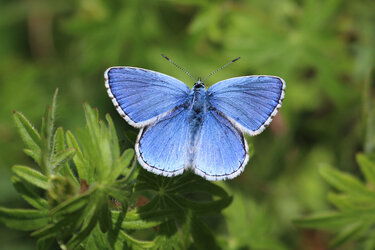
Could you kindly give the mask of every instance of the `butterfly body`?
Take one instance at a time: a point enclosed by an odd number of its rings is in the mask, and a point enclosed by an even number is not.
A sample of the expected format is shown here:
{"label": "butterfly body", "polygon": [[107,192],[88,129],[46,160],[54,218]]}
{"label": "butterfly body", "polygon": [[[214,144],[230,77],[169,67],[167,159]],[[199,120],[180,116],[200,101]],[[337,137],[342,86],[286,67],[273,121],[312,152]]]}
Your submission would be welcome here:
{"label": "butterfly body", "polygon": [[218,83],[207,89],[200,79],[195,83],[192,89],[173,77],[149,70],[131,67],[111,67],[105,73],[107,91],[120,115],[133,126],[141,128],[135,147],[138,160],[144,168],[154,173],[166,176],[174,176],[182,173],[187,169],[191,169],[197,174],[209,180],[217,180],[230,179],[239,175],[244,169],[249,159],[247,143],[244,137],[244,132],[253,135],[259,134],[270,122],[280,106],[284,95],[285,83],[281,78],[270,76],[250,76],[227,79]]}
{"label": "butterfly body", "polygon": [[190,129],[189,136],[189,145],[190,163],[191,165],[194,158],[194,150],[196,142],[197,136],[199,135],[202,124],[207,108],[207,100],[206,96],[207,92],[205,86],[199,79],[194,85],[191,91],[190,96],[192,97],[189,103],[189,131]]}

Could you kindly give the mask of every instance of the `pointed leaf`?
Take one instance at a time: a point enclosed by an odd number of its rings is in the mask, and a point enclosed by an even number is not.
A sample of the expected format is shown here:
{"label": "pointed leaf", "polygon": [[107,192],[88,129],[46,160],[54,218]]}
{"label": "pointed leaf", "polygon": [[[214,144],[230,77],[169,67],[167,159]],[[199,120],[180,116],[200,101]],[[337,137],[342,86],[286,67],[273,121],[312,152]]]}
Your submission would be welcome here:
{"label": "pointed leaf", "polygon": [[48,187],[48,179],[46,176],[39,172],[29,167],[17,165],[12,167],[12,171],[19,177],[25,180],[31,184],[41,188],[43,189],[47,189]]}
{"label": "pointed leaf", "polygon": [[121,246],[125,241],[127,244],[127,248],[126,246],[123,248],[120,249],[127,249],[128,246],[129,249],[148,249],[154,247],[155,243],[151,241],[144,241],[138,240],[132,237],[126,233],[122,230],[121,229],[118,238],[118,242],[117,240],[116,245],[120,244]]}
{"label": "pointed leaf", "polygon": [[82,210],[80,211],[76,211],[76,213],[70,214],[64,217],[60,218],[56,222],[48,224],[41,228],[31,234],[32,237],[37,237],[41,239],[56,238],[57,235],[61,238],[69,237],[78,229],[81,224],[83,220],[83,212]]}
{"label": "pointed leaf", "polygon": [[115,127],[111,118],[109,114],[108,115],[107,113],[106,118],[108,125],[109,137],[111,141],[112,149],[113,155],[112,153],[114,160],[116,157],[117,159],[120,154],[120,150],[119,145],[118,138]]}
{"label": "pointed leaf", "polygon": [[192,224],[191,228],[192,232],[192,236],[194,240],[194,245],[199,249],[221,249],[217,244],[213,233],[209,227],[199,219],[197,217],[193,217],[191,222]]}
{"label": "pointed leaf", "polygon": [[352,241],[363,234],[364,231],[368,229],[369,225],[365,225],[362,223],[356,223],[352,225],[350,225],[345,228],[331,241],[330,246],[331,248],[335,248],[347,242]]}
{"label": "pointed leaf", "polygon": [[34,150],[28,149],[24,149],[24,153],[30,157],[39,165],[40,165],[41,161],[41,157],[40,150]]}
{"label": "pointed leaf", "polygon": [[375,186],[375,162],[372,162],[366,155],[362,154],[357,154],[357,161],[360,167],[362,172],[364,175],[368,183],[370,183],[374,188]]}
{"label": "pointed leaf", "polygon": [[361,198],[375,200],[375,193],[368,189],[357,179],[351,175],[346,173],[343,173],[330,167],[321,167],[320,172],[324,179],[337,189],[347,193],[358,198]]}
{"label": "pointed leaf", "polygon": [[98,203],[98,209],[97,213],[100,215],[98,216],[100,229],[102,233],[106,233],[111,227],[111,215],[109,209],[109,202],[108,197],[104,194],[101,199]]}
{"label": "pointed leaf", "polygon": [[44,199],[39,196],[33,189],[33,186],[29,185],[25,183],[19,178],[15,176],[12,176],[11,179],[13,185],[17,191],[17,192],[21,194],[24,199],[31,205],[36,208],[39,209],[43,210],[44,209],[48,209],[48,202]]}
{"label": "pointed leaf", "polygon": [[[139,171],[137,171],[139,167],[138,168],[138,163],[136,158],[134,155],[134,150],[133,152],[133,156],[131,165],[128,167],[122,168],[122,170],[121,174],[124,175],[124,178],[122,178],[116,181],[117,182],[121,185],[119,186],[124,186],[122,185],[129,186],[131,183],[132,187],[133,187],[137,178]],[[125,158],[121,157],[121,158],[125,163],[119,163],[124,165],[126,164]],[[124,154],[126,152],[125,150]]]}
{"label": "pointed leaf", "polygon": [[37,229],[45,225],[49,222],[48,211],[43,211],[27,209],[12,209],[4,208],[0,207],[0,222],[3,222],[7,226],[11,228],[24,231],[28,231]]}
{"label": "pointed leaf", "polygon": [[54,127],[55,115],[56,106],[56,102],[58,91],[58,89],[56,89],[52,100],[52,105],[46,109],[45,114],[42,121],[41,138],[43,139],[44,137],[45,141],[43,144],[48,147],[51,145],[52,141],[53,131]]}
{"label": "pointed leaf", "polygon": [[191,200],[183,197],[179,195],[174,195],[170,197],[173,200],[177,203],[183,208],[187,208],[192,210],[197,214],[203,215],[204,214],[210,214],[219,212],[226,207],[232,202],[232,197],[222,198],[222,199],[206,202],[200,202]]}
{"label": "pointed leaf", "polygon": [[42,239],[38,239],[37,244],[37,249],[40,250],[47,250],[51,249],[52,244],[56,241],[55,240],[54,238],[43,239],[42,237]]}
{"label": "pointed leaf", "polygon": [[175,221],[167,221],[159,226],[158,234],[157,237],[155,237],[154,241],[156,246],[162,246],[164,250],[165,249],[171,250],[175,249],[179,249],[183,247],[180,244],[180,239],[181,237]]}
{"label": "pointed leaf", "polygon": [[50,162],[51,167],[54,171],[54,173],[59,173],[64,176],[70,176],[72,180],[74,180],[78,185],[78,181],[71,169],[68,163],[68,161],[74,156],[71,156],[64,158],[63,154],[70,150],[74,149],[75,148],[66,149],[65,142],[64,132],[61,126],[56,131],[53,140],[53,148],[51,157]]}
{"label": "pointed leaf", "polygon": [[127,229],[135,229],[137,230],[151,228],[159,225],[165,222],[174,218],[177,218],[180,214],[182,212],[174,209],[159,209],[154,211],[146,212],[139,212],[135,210],[132,211],[127,213],[125,218],[123,222],[122,223],[122,228]]}
{"label": "pointed leaf", "polygon": [[53,143],[54,148],[54,152],[58,152],[63,150],[65,149],[65,145],[64,130],[63,131],[62,127],[58,127],[55,132]]}
{"label": "pointed leaf", "polygon": [[90,195],[93,191],[91,190],[85,193],[68,200],[60,204],[51,210],[50,213],[55,216],[59,216],[68,214],[76,212],[78,210],[82,209],[87,203],[90,197]]}
{"label": "pointed leaf", "polygon": [[100,130],[99,123],[99,116],[98,111],[91,108],[90,105],[86,104],[84,105],[86,120],[87,127],[90,135],[95,142],[99,142]]}
{"label": "pointed leaf", "polygon": [[76,152],[74,156],[73,157],[73,161],[77,169],[78,174],[80,179],[88,180],[88,174],[87,170],[88,166],[87,162],[84,156],[78,143],[73,134],[69,131],[67,131],[66,134],[66,140],[68,147],[74,148]]}
{"label": "pointed leaf", "polygon": [[167,190],[170,192],[188,193],[203,192],[225,198],[229,197],[228,193],[221,187],[214,183],[201,179],[196,180],[192,180],[183,182],[180,182],[172,188]]}
{"label": "pointed leaf", "polygon": [[114,180],[118,178],[118,176],[122,173],[124,168],[128,167],[132,160],[134,156],[134,150],[132,149],[128,149],[124,151],[119,160],[116,167],[113,170],[110,178]]}
{"label": "pointed leaf", "polygon": [[75,156],[76,150],[73,148],[67,148],[67,149],[60,151],[56,153],[51,164],[52,168],[53,169],[61,165],[62,165],[67,162]]}
{"label": "pointed leaf", "polygon": [[46,118],[46,131],[45,135],[49,142],[51,142],[54,126],[55,116],[56,106],[56,102],[58,91],[58,89],[56,89],[53,97],[51,106],[48,109],[47,107]]}
{"label": "pointed leaf", "polygon": [[40,151],[41,141],[40,135],[37,131],[23,114],[19,112],[15,112],[13,116],[16,126],[24,142],[28,147],[34,151]]}
{"label": "pointed leaf", "polygon": [[86,239],[94,228],[98,220],[99,213],[98,212],[98,207],[96,202],[90,202],[90,204],[86,207],[85,212],[85,220],[79,232],[72,237],[66,245],[67,245],[67,249],[73,249],[79,245],[82,241]]}
{"label": "pointed leaf", "polygon": [[103,249],[114,250],[114,246],[113,248],[108,241],[107,236],[107,234],[103,234],[100,230],[98,226],[96,226],[91,233],[87,241],[83,242],[80,246],[82,246],[84,250],[85,249]]}
{"label": "pointed leaf", "polygon": [[354,204],[352,202],[346,195],[339,195],[335,193],[329,193],[328,196],[328,200],[339,209],[343,211],[352,211],[357,209],[357,206]]}
{"label": "pointed leaf", "polygon": [[48,176],[50,175],[49,162],[51,150],[50,147],[51,143],[50,142],[50,136],[48,135],[46,135],[46,115],[42,117],[41,137],[41,152],[40,163],[39,165],[43,173]]}
{"label": "pointed leaf", "polygon": [[308,228],[327,229],[340,228],[347,225],[351,223],[358,222],[358,214],[354,212],[350,213],[330,213],[319,215],[315,215],[300,219],[294,220],[295,224],[301,227]]}

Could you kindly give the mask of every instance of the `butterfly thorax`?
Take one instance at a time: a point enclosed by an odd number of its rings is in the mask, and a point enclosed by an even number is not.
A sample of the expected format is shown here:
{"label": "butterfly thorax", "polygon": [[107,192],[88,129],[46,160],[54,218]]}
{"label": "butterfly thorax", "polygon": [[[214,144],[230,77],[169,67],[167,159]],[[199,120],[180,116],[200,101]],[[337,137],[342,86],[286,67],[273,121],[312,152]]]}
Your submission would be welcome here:
{"label": "butterfly thorax", "polygon": [[207,99],[206,101],[207,92],[205,87],[203,83],[199,79],[194,85],[190,95],[191,95],[191,101],[189,109],[189,127],[190,133],[189,140],[190,148],[189,146],[190,156],[193,157],[194,147],[200,131],[202,125],[207,108]]}

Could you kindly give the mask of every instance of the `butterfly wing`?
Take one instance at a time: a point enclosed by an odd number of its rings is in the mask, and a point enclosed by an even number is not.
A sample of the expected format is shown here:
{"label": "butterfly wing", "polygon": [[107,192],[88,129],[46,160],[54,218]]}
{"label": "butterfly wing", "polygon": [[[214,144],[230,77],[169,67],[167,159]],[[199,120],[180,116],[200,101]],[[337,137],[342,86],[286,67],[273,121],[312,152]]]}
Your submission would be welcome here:
{"label": "butterfly wing", "polygon": [[105,73],[105,84],[108,94],[120,115],[131,125],[137,127],[142,127],[150,124],[159,119],[173,109],[185,103],[187,99],[190,90],[184,83],[170,76],[153,71],[140,68],[130,67],[110,67]]}
{"label": "butterfly wing", "polygon": [[273,76],[246,76],[244,77],[238,77],[220,81],[208,89],[208,100],[211,106],[223,114],[237,126],[242,130],[252,135],[260,134],[270,123],[280,107],[284,97],[285,83],[281,78]]}
{"label": "butterfly wing", "polygon": [[234,127],[229,120],[214,110],[208,110],[205,114],[200,132],[195,145],[195,153],[193,163],[194,172],[208,180],[220,180],[236,178],[244,169],[249,159],[247,143],[241,131]]}
{"label": "butterfly wing", "polygon": [[188,111],[185,107],[178,107],[171,112],[156,123],[141,129],[140,133],[137,140],[135,148],[139,162],[146,169],[156,174],[167,176],[174,176],[182,173],[188,162],[188,148],[189,134]]}

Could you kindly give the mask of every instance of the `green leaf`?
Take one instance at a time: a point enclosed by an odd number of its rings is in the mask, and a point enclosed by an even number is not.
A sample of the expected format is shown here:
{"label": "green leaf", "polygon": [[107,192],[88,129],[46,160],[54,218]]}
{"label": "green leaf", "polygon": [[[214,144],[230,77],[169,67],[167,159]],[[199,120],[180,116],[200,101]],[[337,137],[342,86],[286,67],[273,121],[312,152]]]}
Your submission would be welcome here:
{"label": "green leaf", "polygon": [[301,219],[294,220],[295,224],[301,227],[309,228],[326,229],[334,229],[343,227],[349,224],[358,222],[359,216],[358,218],[358,213],[354,212],[348,213],[344,213],[333,212],[329,213],[320,215],[315,215],[311,216]]}
{"label": "green leaf", "polygon": [[41,159],[40,151],[37,151],[29,149],[25,149],[23,150],[25,154],[32,158],[39,166],[41,162],[39,161],[41,160],[40,157]]}
{"label": "green leaf", "polygon": [[57,234],[59,234],[59,231],[62,230],[62,225],[64,225],[69,224],[65,222],[68,220],[64,219],[66,220],[60,220],[56,223],[54,223],[48,224],[41,228],[35,231],[30,235],[33,237],[39,237],[39,239],[48,239],[56,237]]}
{"label": "green leaf", "polygon": [[223,211],[227,226],[228,233],[231,237],[230,242],[232,249],[239,249],[243,246],[246,246],[250,249],[264,249],[281,250],[288,249],[279,241],[273,226],[274,220],[273,222],[274,217],[271,216],[273,209],[272,210],[265,204],[260,204],[256,202],[249,196],[237,189],[230,189],[230,191],[234,196],[232,204]]}
{"label": "green leaf", "polygon": [[221,199],[208,202],[200,202],[191,200],[183,197],[179,195],[174,195],[170,198],[175,201],[183,208],[185,208],[193,210],[195,214],[203,215],[206,214],[210,214],[219,212],[226,207],[229,206],[232,201],[232,197],[223,198]]}
{"label": "green leaf", "polygon": [[41,139],[39,133],[33,127],[29,121],[28,122],[27,118],[20,113],[19,112],[15,112],[13,116],[16,126],[22,139],[27,146],[29,148],[25,150],[25,153],[31,157],[39,164],[41,159]]}
{"label": "green leaf", "polygon": [[44,199],[39,196],[35,191],[33,186],[29,185],[28,183],[24,183],[21,179],[15,176],[12,176],[11,180],[14,186],[18,193],[20,193],[25,200],[31,205],[36,208],[39,209],[43,210],[44,209],[48,209],[48,202]]}
{"label": "green leaf", "polygon": [[93,109],[87,103],[83,105],[85,106],[84,107],[86,119],[87,128],[89,132],[90,136],[93,136],[93,141],[98,142],[99,140],[100,133],[100,129],[98,121],[99,121],[99,116],[98,111],[96,108],[95,110]]}
{"label": "green leaf", "polygon": [[66,142],[69,148],[74,148],[76,153],[73,157],[73,161],[77,169],[78,174],[79,178],[84,180],[88,180],[88,170],[87,172],[88,165],[86,160],[76,139],[73,134],[69,131],[67,131],[66,134]]}
{"label": "green leaf", "polygon": [[342,211],[350,211],[357,210],[358,207],[356,205],[350,198],[345,195],[339,195],[335,193],[329,193],[328,196],[328,200],[339,209]]}
{"label": "green leaf", "polygon": [[49,168],[49,162],[51,154],[50,144],[51,146],[50,138],[51,136],[50,135],[46,135],[46,117],[42,117],[41,137],[41,158],[39,166],[40,166],[42,173],[43,173],[48,176],[52,173],[51,172]]}
{"label": "green leaf", "polygon": [[65,150],[65,144],[64,131],[62,127],[58,127],[56,130],[53,141],[53,148],[54,148],[53,152],[58,152],[64,150]]}
{"label": "green leaf", "polygon": [[111,118],[109,114],[108,114],[105,116],[108,124],[108,135],[110,139],[111,143],[111,146],[112,156],[115,160],[120,154],[120,150],[119,145],[118,138],[115,127]]}
{"label": "green leaf", "polygon": [[[124,231],[120,230],[116,244],[116,249],[147,249],[151,248],[155,246],[155,243],[150,241],[144,241],[138,240],[132,237],[126,233]],[[126,241],[127,245],[126,247],[122,246]]]}
{"label": "green leaf", "polygon": [[158,234],[156,238],[154,240],[156,246],[160,248],[161,247],[164,249],[172,250],[175,249],[179,249],[183,248],[181,245],[180,234],[177,228],[176,223],[175,221],[167,221],[159,226]]}
{"label": "green leaf", "polygon": [[52,169],[56,168],[57,167],[66,163],[73,158],[76,152],[77,151],[73,148],[67,148],[69,149],[65,149],[56,153],[51,164]]}
{"label": "green leaf", "polygon": [[[111,212],[112,226],[111,230],[108,232],[107,237],[109,244],[112,247],[110,248],[114,248],[116,241],[118,241],[118,236],[121,229],[121,224],[125,216],[127,209],[128,208],[126,208],[121,211],[116,213],[116,211],[109,211]],[[116,217],[114,220],[114,216]],[[122,248],[121,248],[119,249],[124,249]]]}
{"label": "green leaf", "polygon": [[362,223],[356,223],[346,227],[332,240],[330,244],[330,248],[334,248],[338,247],[347,242],[352,241],[361,236],[365,230],[366,231],[368,229],[369,225],[365,225]]}
{"label": "green leaf", "polygon": [[40,239],[38,239],[37,244],[37,249],[40,250],[47,250],[51,249],[52,244],[54,243],[55,239],[51,238],[46,239],[42,238]]}
{"label": "green leaf", "polygon": [[99,214],[98,220],[99,218],[99,224],[101,232],[106,233],[111,227],[111,215],[109,209],[109,202],[108,198],[104,193],[103,195],[98,203],[98,209],[97,213]]}
{"label": "green leaf", "polygon": [[[122,168],[122,170],[121,174],[125,176],[125,178],[122,178],[116,181],[117,182],[122,186],[124,185],[128,186],[131,184],[132,188],[133,187],[135,183],[134,182],[137,178],[138,172],[139,174],[138,167],[137,168],[138,164],[136,157],[133,157],[130,167],[124,168]],[[125,158],[121,157],[125,162],[126,165],[126,163]],[[134,152],[133,150],[133,154],[134,156]],[[124,154],[126,152],[125,150]],[[122,164],[124,163],[119,163]]]}
{"label": "green leaf", "polygon": [[[217,244],[215,238],[215,236],[209,227],[199,219],[198,218],[194,216],[191,221],[192,225],[191,228],[192,232],[192,236],[194,240],[194,246],[198,248],[199,249],[221,249]],[[190,232],[186,232],[187,234]]]}
{"label": "green leaf", "polygon": [[[169,193],[170,192],[189,193],[201,192],[208,193],[212,195],[214,195],[225,198],[229,197],[228,193],[221,187],[214,183],[204,180],[199,177],[191,176],[192,177],[190,181],[188,180],[177,184],[176,186],[169,189]],[[199,178],[198,180],[194,178]]]}
{"label": "green leaf", "polygon": [[48,179],[46,176],[39,172],[26,166],[24,166],[17,165],[12,167],[12,171],[19,177],[25,180],[31,184],[46,190],[48,187]]}
{"label": "green leaf", "polygon": [[[177,218],[182,212],[175,209],[159,209],[157,210],[143,212],[136,210],[131,211],[127,213],[125,218],[122,224],[122,228],[127,229],[138,229],[136,230],[151,228],[159,225],[171,219]],[[114,215],[113,220],[117,217],[116,214],[119,212],[115,212],[115,216]]]}
{"label": "green leaf", "polygon": [[42,126],[42,137],[46,138],[46,139],[48,143],[47,145],[51,145],[52,136],[54,127],[55,114],[56,108],[56,102],[58,91],[58,89],[56,89],[52,100],[52,105],[48,108],[47,109],[44,118],[45,118],[44,122],[44,126]]}
{"label": "green leaf", "polygon": [[97,199],[93,199],[94,202],[90,202],[86,208],[84,213],[85,217],[85,219],[81,229],[69,240],[67,244],[66,244],[68,249],[73,249],[79,245],[82,241],[86,239],[94,228],[97,223],[99,215],[98,210],[98,204],[96,203]]}
{"label": "green leaf", "polygon": [[73,173],[68,163],[69,160],[73,157],[75,152],[73,153],[72,151],[72,155],[64,156],[64,154],[68,154],[70,153],[66,151],[75,150],[74,148],[70,148],[66,149],[65,143],[64,130],[60,126],[56,131],[53,140],[53,150],[51,150],[52,154],[50,160],[50,164],[51,168],[54,172],[56,174],[57,172],[64,176],[68,176],[78,184],[78,182]]}
{"label": "green leaf", "polygon": [[33,237],[38,237],[41,239],[57,238],[60,239],[69,238],[71,237],[73,233],[77,231],[81,225],[83,220],[84,220],[84,215],[83,210],[79,210],[81,211],[75,211],[77,212],[58,218],[58,220],[54,217],[54,222],[47,225],[35,231],[30,235]]}
{"label": "green leaf", "polygon": [[351,175],[346,173],[343,173],[330,167],[321,167],[320,172],[324,179],[337,189],[353,196],[353,197],[360,198],[375,200],[375,193],[366,188],[360,181]]}
{"label": "green leaf", "polygon": [[375,186],[375,163],[370,160],[366,155],[362,154],[357,154],[357,161],[360,167],[362,172],[364,175],[368,183],[370,183],[374,188]]}
{"label": "green leaf", "polygon": [[49,222],[48,211],[43,211],[27,209],[11,209],[0,207],[0,221],[4,223],[8,227],[19,230],[26,231],[34,230],[44,226]]}
{"label": "green leaf", "polygon": [[16,126],[24,142],[29,148],[34,150],[39,149],[40,151],[41,142],[41,138],[39,134],[29,121],[23,114],[19,112],[15,112],[13,116]]}
{"label": "green leaf", "polygon": [[51,210],[50,213],[55,216],[59,216],[73,213],[83,208],[87,204],[90,197],[90,194],[94,191],[92,190],[91,190],[87,192],[79,195],[60,204]]}
{"label": "green leaf", "polygon": [[96,226],[91,233],[87,241],[83,242],[80,246],[84,247],[82,248],[85,249],[114,249],[110,244],[107,239],[107,235],[102,233],[99,228],[100,227]]}
{"label": "green leaf", "polygon": [[115,168],[114,168],[110,178],[114,180],[118,178],[118,177],[123,171],[123,169],[128,167],[132,160],[134,156],[134,150],[132,149],[128,149],[126,150],[125,150],[119,159],[119,160]]}

